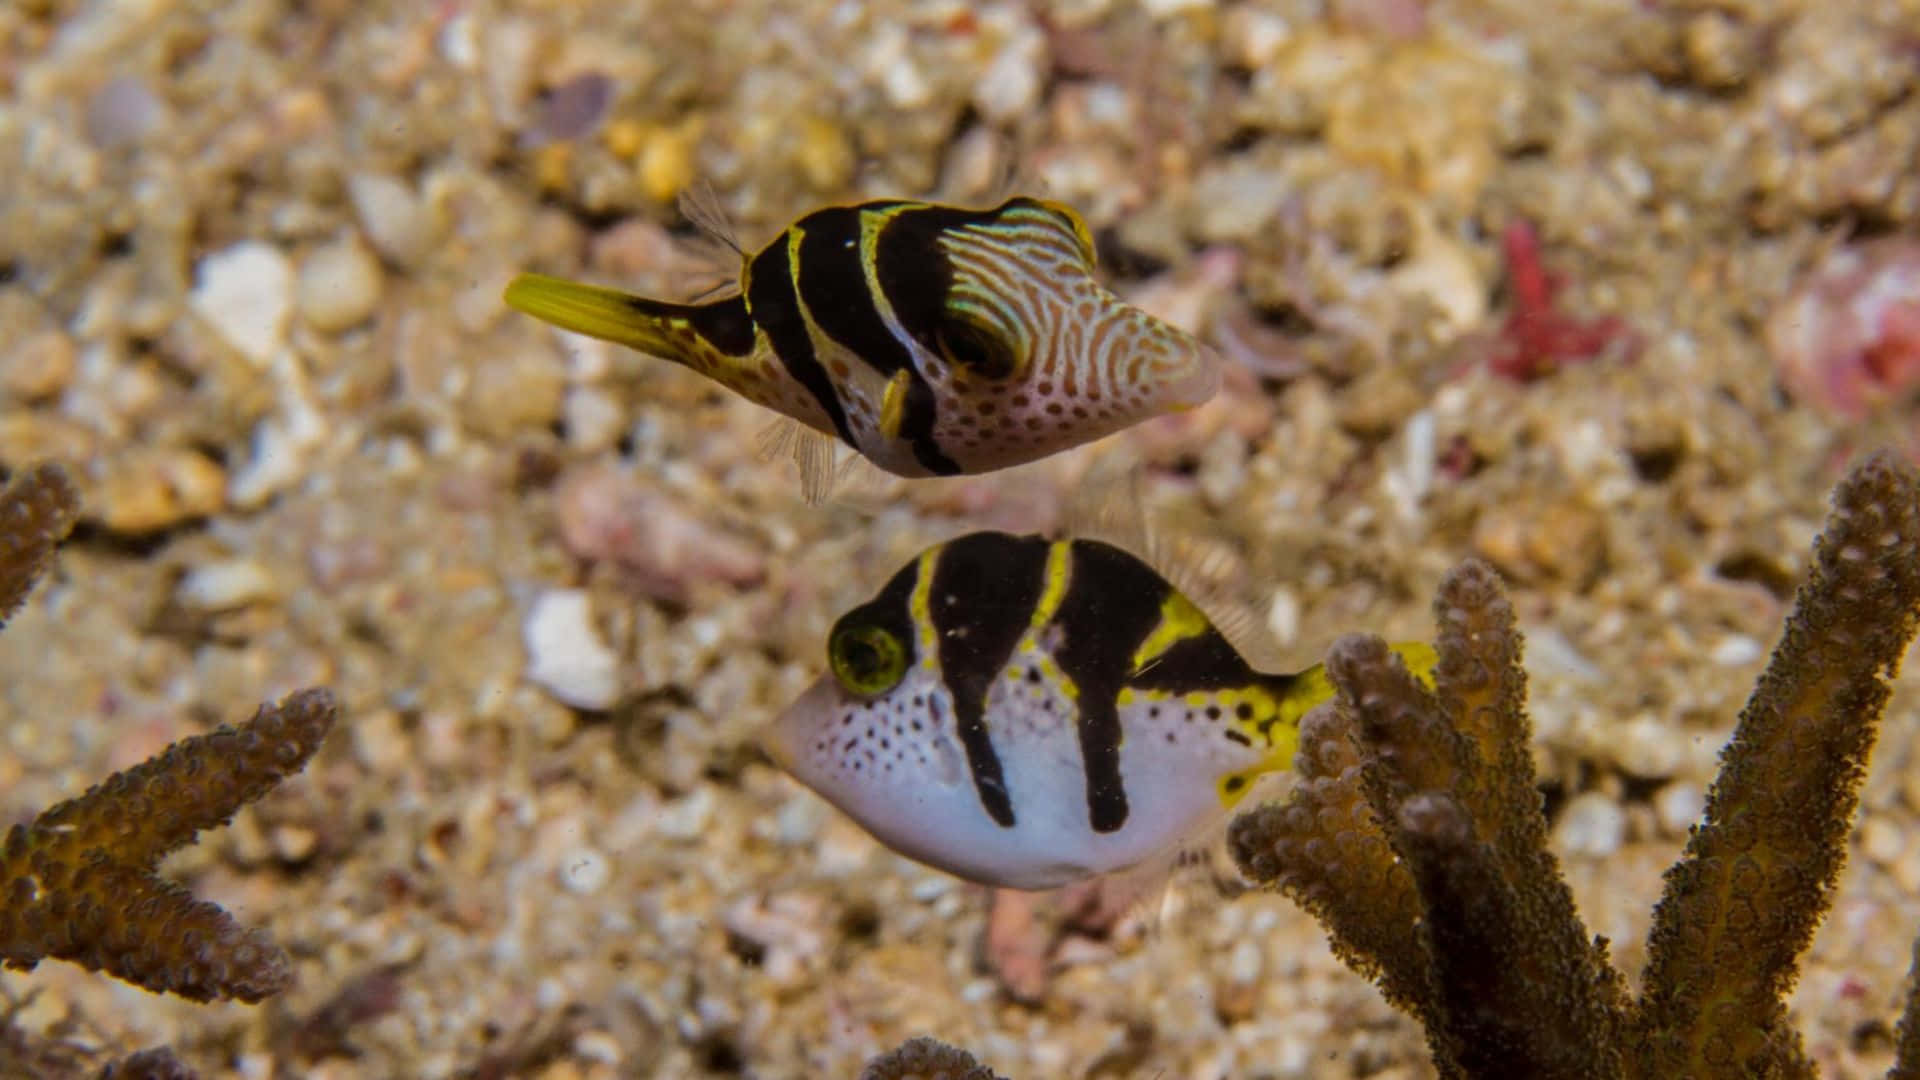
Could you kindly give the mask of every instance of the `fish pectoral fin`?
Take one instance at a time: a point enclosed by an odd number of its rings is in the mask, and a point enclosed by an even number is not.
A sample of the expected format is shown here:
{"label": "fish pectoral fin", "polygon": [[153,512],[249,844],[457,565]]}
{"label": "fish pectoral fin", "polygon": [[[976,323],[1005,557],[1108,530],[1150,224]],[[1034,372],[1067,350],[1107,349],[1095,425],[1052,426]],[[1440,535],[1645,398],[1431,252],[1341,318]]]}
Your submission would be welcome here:
{"label": "fish pectoral fin", "polygon": [[507,306],[564,330],[621,344],[672,360],[679,360],[680,349],[668,329],[668,318],[658,309],[667,306],[615,289],[533,273],[521,273],[508,285],[503,298]]}
{"label": "fish pectoral fin", "polygon": [[903,367],[889,379],[883,394],[879,415],[879,429],[882,436],[890,440],[898,438],[904,419],[907,396],[912,383],[912,374]]}
{"label": "fish pectoral fin", "polygon": [[827,501],[843,476],[843,470],[836,467],[837,442],[833,437],[812,429],[791,418],[782,418],[764,427],[757,438],[757,456],[766,462],[789,456],[800,472],[803,499],[809,505],[818,505]]}

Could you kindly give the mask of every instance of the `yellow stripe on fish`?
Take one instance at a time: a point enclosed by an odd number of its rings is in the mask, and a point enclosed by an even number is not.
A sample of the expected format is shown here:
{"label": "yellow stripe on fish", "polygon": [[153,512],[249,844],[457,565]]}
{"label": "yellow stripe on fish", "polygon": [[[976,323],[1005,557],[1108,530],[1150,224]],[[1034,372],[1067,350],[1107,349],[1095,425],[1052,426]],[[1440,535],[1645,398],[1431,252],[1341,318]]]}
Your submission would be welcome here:
{"label": "yellow stripe on fish", "polygon": [[[886,471],[907,477],[982,473],[1032,461],[1162,414],[1201,404],[1218,388],[1219,362],[1211,350],[1183,331],[1127,304],[1098,282],[1091,236],[1082,218],[1063,204],[1019,196],[987,211],[895,199],[824,208],[799,219],[758,252],[743,256],[737,294],[701,303],[673,303],[537,274],[522,274],[506,289],[506,304],[555,326],[628,346],[682,364],[755,402],[843,442]],[[810,494],[825,490],[825,477],[805,476]]]}
{"label": "yellow stripe on fish", "polygon": [[[1292,766],[1302,716],[1334,693],[1319,668],[1283,675],[1255,670],[1198,607],[1143,561],[1108,543],[979,532],[927,549],[869,600],[840,617],[829,638],[830,671],[775,721],[766,743],[781,765],[896,851],[974,882],[1040,890],[1144,865],[1192,842],[1244,796],[1257,777]],[[1434,654],[1423,644],[1399,647],[1416,673],[1430,673]]]}

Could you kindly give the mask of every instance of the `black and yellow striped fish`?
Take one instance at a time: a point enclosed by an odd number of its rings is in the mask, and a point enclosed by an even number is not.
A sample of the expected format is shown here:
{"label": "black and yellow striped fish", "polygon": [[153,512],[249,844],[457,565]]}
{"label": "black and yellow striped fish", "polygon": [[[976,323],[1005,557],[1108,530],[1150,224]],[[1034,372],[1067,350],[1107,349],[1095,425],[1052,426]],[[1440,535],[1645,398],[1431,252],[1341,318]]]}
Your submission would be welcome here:
{"label": "black and yellow striped fish", "polygon": [[[880,201],[821,209],[798,220],[758,253],[743,255],[738,294],[702,303],[671,303],[535,274],[520,275],[505,292],[507,304],[561,328],[629,346],[680,363],[822,434],[836,437],[888,472],[910,477],[981,473],[1032,461],[1158,415],[1204,403],[1217,389],[1220,368],[1213,352],[1189,335],[1123,302],[1097,281],[1091,234],[1074,210],[1057,203],[1019,196],[987,211],[918,202]],[[810,499],[824,494],[827,482],[817,457],[800,457]]]}
{"label": "black and yellow striped fish", "polygon": [[[773,723],[765,745],[786,770],[900,853],[979,884],[1043,890],[1133,868],[1176,853],[1222,817],[1262,774],[1290,767],[1303,714],[1332,695],[1319,667],[1292,675],[1258,672],[1194,603],[1145,562],[1108,543],[979,532],[930,548],[897,573],[873,599],[840,617],[829,638],[830,671]],[[1430,671],[1434,656],[1425,645],[1405,645],[1398,651],[1418,672]]]}

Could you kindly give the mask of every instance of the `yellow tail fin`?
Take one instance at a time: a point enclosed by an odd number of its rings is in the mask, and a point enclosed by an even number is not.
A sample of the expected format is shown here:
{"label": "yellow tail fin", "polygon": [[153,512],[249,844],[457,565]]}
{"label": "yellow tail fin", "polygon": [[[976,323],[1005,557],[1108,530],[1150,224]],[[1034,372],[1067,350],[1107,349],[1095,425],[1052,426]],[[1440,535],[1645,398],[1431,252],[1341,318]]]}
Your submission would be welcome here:
{"label": "yellow tail fin", "polygon": [[[1280,706],[1282,720],[1296,727],[1306,712],[1334,698],[1336,691],[1326,673],[1324,664],[1318,664],[1296,675]],[[1411,674],[1431,689],[1438,660],[1437,651],[1426,642],[1401,642],[1390,646],[1391,651],[1399,656]]]}
{"label": "yellow tail fin", "polygon": [[565,330],[624,345],[667,359],[680,360],[684,330],[675,333],[670,309],[674,307],[617,290],[533,273],[524,273],[516,277],[507,288],[503,299],[509,307]]}

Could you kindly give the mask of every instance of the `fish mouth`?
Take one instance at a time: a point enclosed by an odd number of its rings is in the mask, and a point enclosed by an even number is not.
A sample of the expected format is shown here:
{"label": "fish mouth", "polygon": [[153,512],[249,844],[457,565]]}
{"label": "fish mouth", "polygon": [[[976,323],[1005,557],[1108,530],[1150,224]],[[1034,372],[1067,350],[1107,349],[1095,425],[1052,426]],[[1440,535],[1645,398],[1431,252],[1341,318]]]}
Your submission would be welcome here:
{"label": "fish mouth", "polygon": [[811,788],[811,782],[804,769],[799,751],[804,744],[808,732],[817,730],[822,726],[823,718],[834,706],[835,688],[832,677],[819,678],[759,732],[756,740],[759,746],[780,769]]}
{"label": "fish mouth", "polygon": [[1223,381],[1223,359],[1217,351],[1206,345],[1196,341],[1189,348],[1183,362],[1170,363],[1164,394],[1171,407],[1182,410],[1195,408],[1208,402],[1218,393]]}

